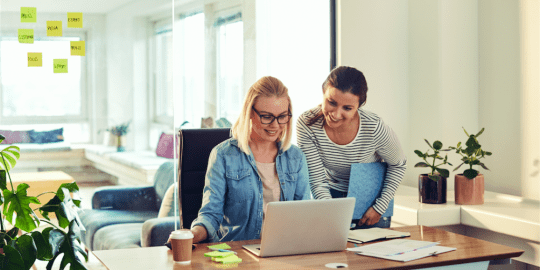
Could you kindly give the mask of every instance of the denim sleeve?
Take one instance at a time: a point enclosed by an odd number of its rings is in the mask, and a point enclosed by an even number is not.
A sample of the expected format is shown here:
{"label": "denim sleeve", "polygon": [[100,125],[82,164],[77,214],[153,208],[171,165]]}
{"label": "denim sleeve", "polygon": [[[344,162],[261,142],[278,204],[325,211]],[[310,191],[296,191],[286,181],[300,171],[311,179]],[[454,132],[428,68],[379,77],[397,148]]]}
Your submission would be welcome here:
{"label": "denim sleeve", "polygon": [[306,157],[301,151],[302,161],[300,164],[300,169],[298,175],[298,180],[296,184],[297,185],[295,191],[294,200],[307,200],[312,199],[312,198],[309,185],[309,175],[308,171]]}
{"label": "denim sleeve", "polygon": [[205,180],[205,185],[203,191],[203,197],[201,209],[199,211],[198,216],[193,222],[191,228],[197,225],[206,227],[208,235],[208,240],[211,242],[217,242],[220,240],[217,233],[224,217],[223,210],[224,202],[226,191],[225,166],[223,157],[217,153],[217,149],[215,147],[210,154]]}

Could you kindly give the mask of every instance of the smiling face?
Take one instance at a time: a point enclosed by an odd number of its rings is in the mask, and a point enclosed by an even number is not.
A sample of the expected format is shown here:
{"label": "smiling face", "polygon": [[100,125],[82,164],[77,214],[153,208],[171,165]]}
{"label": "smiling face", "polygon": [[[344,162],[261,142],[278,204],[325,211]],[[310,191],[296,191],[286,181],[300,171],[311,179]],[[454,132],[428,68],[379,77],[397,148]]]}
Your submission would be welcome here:
{"label": "smiling face", "polygon": [[324,93],[324,100],[322,104],[322,111],[326,121],[326,125],[333,129],[342,127],[346,124],[350,123],[358,117],[357,111],[359,106],[359,97],[351,93],[346,93],[339,90],[330,85],[329,85]]}
{"label": "smiling face", "polygon": [[[289,114],[289,101],[287,97],[265,97],[259,96],[252,107],[261,115],[260,117],[253,109],[251,114],[252,126],[251,141],[256,142],[276,142],[287,127],[287,123],[281,124],[278,123],[278,119],[274,119],[271,124],[264,124],[260,121],[262,116],[263,119],[267,118],[284,116]],[[288,117],[282,117],[283,119]]]}

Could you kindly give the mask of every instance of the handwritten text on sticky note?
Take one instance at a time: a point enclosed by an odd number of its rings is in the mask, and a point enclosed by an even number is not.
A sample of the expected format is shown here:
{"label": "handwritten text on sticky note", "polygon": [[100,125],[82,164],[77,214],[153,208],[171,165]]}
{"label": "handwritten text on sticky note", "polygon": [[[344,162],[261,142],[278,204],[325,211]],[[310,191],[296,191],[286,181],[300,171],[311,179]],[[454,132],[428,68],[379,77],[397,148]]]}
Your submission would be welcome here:
{"label": "handwritten text on sticky note", "polygon": [[53,59],[53,67],[54,73],[68,73],[68,59]]}
{"label": "handwritten text on sticky note", "polygon": [[85,56],[85,41],[71,41],[70,44],[71,51],[71,55],[74,55]]}
{"label": "handwritten text on sticky note", "polygon": [[83,14],[79,12],[68,12],[67,27],[70,28],[82,28],[83,26]]}
{"label": "handwritten text on sticky note", "polygon": [[42,65],[42,53],[29,53],[31,52],[27,53],[28,57],[28,67],[41,67]]}
{"label": "handwritten text on sticky note", "polygon": [[62,21],[47,21],[47,36],[62,36]]}
{"label": "handwritten text on sticky note", "polygon": [[36,8],[34,7],[21,7],[21,11],[20,14],[21,18],[21,22],[36,22]]}
{"label": "handwritten text on sticky note", "polygon": [[18,29],[18,37],[19,43],[34,43],[34,30],[32,29]]}

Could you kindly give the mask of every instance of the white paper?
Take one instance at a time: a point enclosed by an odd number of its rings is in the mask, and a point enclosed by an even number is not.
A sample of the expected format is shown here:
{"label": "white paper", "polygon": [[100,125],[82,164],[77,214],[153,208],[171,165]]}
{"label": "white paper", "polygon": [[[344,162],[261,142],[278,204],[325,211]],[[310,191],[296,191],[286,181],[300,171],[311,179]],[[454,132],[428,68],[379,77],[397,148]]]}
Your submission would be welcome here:
{"label": "white paper", "polygon": [[410,232],[401,232],[388,229],[378,228],[371,228],[369,229],[363,229],[353,230],[349,231],[348,237],[351,242],[366,242],[383,239],[387,239],[403,237],[410,236]]}
{"label": "white paper", "polygon": [[401,253],[409,252],[438,245],[438,242],[419,241],[415,240],[397,239],[392,240],[384,241],[383,242],[361,246],[362,247],[349,248],[346,250],[358,252],[381,255],[381,256],[394,255]]}
{"label": "white paper", "polygon": [[388,256],[376,254],[372,254],[365,252],[356,254],[360,255],[381,258],[390,260],[406,262],[409,261],[436,255],[439,254],[455,250],[457,249],[455,248],[440,246],[433,246],[431,247],[425,248],[397,255],[392,255]]}

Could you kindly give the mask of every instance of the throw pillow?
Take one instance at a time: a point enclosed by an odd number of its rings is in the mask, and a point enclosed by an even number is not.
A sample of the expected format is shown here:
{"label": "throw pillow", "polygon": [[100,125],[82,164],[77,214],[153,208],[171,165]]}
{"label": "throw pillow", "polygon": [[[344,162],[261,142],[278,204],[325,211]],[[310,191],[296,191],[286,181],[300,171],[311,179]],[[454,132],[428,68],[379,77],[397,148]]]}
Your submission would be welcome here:
{"label": "throw pillow", "polygon": [[[173,159],[174,145],[173,138],[174,138],[172,134],[168,134],[162,133],[158,142],[158,144],[156,150],[156,155],[162,157]],[[176,157],[178,157],[178,153],[176,153]],[[178,139],[178,135],[177,138]],[[177,141],[178,144],[178,140]]]}
{"label": "throw pillow", "polygon": [[16,131],[4,130],[0,130],[0,134],[2,134],[6,139],[1,143],[3,144],[24,143],[31,143],[31,140],[29,135],[29,131]]}
{"label": "throw pillow", "polygon": [[34,143],[44,143],[59,142],[64,141],[63,132],[63,128],[62,128],[54,130],[38,132],[33,130],[29,131],[30,138],[33,144]]}
{"label": "throw pillow", "polygon": [[158,218],[160,218],[170,216],[174,216],[174,192],[177,186],[178,185],[172,184],[167,190],[163,198],[158,214]]}

